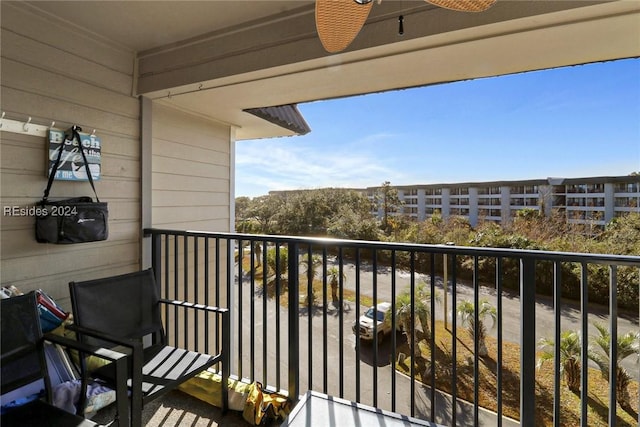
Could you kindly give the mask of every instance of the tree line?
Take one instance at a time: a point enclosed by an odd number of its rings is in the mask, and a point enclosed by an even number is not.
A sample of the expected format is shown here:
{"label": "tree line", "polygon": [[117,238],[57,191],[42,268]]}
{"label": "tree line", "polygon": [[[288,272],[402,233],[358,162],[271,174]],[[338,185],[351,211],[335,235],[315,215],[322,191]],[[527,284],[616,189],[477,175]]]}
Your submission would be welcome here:
{"label": "tree line", "polygon": [[[509,223],[499,224],[489,221],[481,221],[474,227],[463,217],[444,218],[437,214],[426,220],[420,222],[401,214],[401,207],[396,190],[386,181],[380,187],[372,199],[355,190],[333,188],[274,193],[254,198],[240,197],[236,199],[236,230],[243,233],[327,237],[359,240],[429,244],[439,244],[450,242],[458,246],[465,246],[626,255],[640,255],[640,214],[633,213],[611,220],[604,228],[588,224],[570,224],[560,212],[547,217],[536,210],[521,210]],[[638,309],[640,276],[637,268],[619,267],[618,272],[618,303],[621,308]],[[609,296],[608,266],[589,264],[589,301],[606,304]],[[579,297],[581,266],[569,263],[562,263],[562,295],[575,300]],[[537,292],[550,295],[553,287],[553,264],[539,263],[536,273]],[[519,267],[516,261],[505,259],[503,267],[504,287],[518,288]],[[495,281],[495,258],[483,258],[478,263],[480,279],[490,283]],[[460,278],[470,277],[473,270],[473,260],[462,257],[455,257]],[[431,271],[430,259],[425,259],[415,264],[426,272]],[[396,261],[401,266],[408,267],[410,261],[400,256]],[[374,209],[382,211],[381,220],[371,214]],[[438,273],[444,268],[441,264],[433,266]]]}

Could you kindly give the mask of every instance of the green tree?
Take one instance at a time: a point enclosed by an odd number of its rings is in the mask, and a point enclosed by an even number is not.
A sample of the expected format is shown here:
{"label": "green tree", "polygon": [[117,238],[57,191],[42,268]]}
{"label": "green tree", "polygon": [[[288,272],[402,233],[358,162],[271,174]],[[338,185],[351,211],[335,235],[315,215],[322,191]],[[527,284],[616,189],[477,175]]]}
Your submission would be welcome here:
{"label": "green tree", "polygon": [[[620,363],[625,359],[634,355],[640,357],[640,333],[631,331],[621,336],[618,336],[616,342],[617,349],[616,368],[616,399],[623,408],[631,408],[631,399],[629,389],[632,377]],[[608,382],[609,378],[610,350],[612,339],[610,332],[606,326],[598,322],[592,323],[598,331],[600,335],[592,337],[597,347],[590,346],[588,355],[599,367],[602,375]]]}
{"label": "green tree", "polygon": [[[575,393],[580,392],[580,387],[581,365],[580,361],[581,353],[581,339],[579,333],[571,330],[561,332],[559,347],[560,361],[560,373],[563,374],[565,381],[569,389]],[[553,340],[548,338],[542,338],[539,342],[539,347],[542,352],[537,363],[538,369],[546,362],[554,359],[554,349],[555,345]]]}
{"label": "green tree", "polygon": [[350,206],[344,205],[339,207],[337,213],[332,216],[327,229],[327,234],[336,238],[375,241],[379,240],[378,236],[379,230],[378,222],[372,216],[369,211],[364,214],[355,210]]}
{"label": "green tree", "polygon": [[492,321],[492,329],[495,325],[497,314],[497,309],[487,300],[483,298],[480,302],[480,308],[478,312],[478,323],[476,328],[475,319],[475,306],[471,301],[465,300],[459,302],[456,309],[457,310],[457,314],[461,319],[462,325],[467,327],[468,331],[473,339],[477,332],[478,352],[478,356],[483,357],[488,356],[488,350],[486,344],[487,329],[485,324],[485,320],[488,316]]}
{"label": "green tree", "polygon": [[378,189],[375,197],[378,207],[382,207],[383,216],[382,227],[385,233],[389,233],[390,229],[389,224],[389,215],[398,211],[401,206],[401,202],[398,195],[397,189],[394,188],[389,181],[385,181]]}
{"label": "green tree", "polygon": [[245,213],[246,217],[254,219],[259,225],[259,232],[266,234],[271,234],[275,231],[275,227],[278,221],[278,217],[282,209],[283,203],[282,197],[277,196],[267,195],[254,198]]}

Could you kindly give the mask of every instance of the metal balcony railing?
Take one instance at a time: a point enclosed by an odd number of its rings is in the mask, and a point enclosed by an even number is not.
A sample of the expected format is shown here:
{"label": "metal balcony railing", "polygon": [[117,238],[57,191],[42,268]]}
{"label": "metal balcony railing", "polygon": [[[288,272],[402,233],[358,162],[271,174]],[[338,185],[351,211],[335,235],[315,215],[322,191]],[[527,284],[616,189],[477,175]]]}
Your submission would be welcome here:
{"label": "metal balcony railing", "polygon": [[[536,406],[548,404],[552,414],[551,425],[562,425],[561,401],[560,346],[554,348],[552,396],[536,402],[536,370],[538,341],[542,335],[560,343],[562,330],[574,326],[584,338],[589,336],[589,326],[595,315],[605,318],[610,334],[615,338],[622,329],[639,328],[636,314],[622,322],[618,309],[617,286],[621,273],[638,283],[640,257],[374,242],[242,234],[146,229],[152,248],[152,263],[163,298],[179,297],[195,303],[228,307],[232,312],[232,373],[249,381],[259,381],[273,389],[287,391],[293,398],[310,389],[361,403],[449,425],[513,425],[505,410],[505,400],[515,398],[520,426],[537,426]],[[479,333],[473,333],[472,346],[461,342],[462,322],[455,314],[455,304],[466,298],[477,308],[486,297],[495,307],[495,358],[491,364],[495,404],[488,413],[480,404],[481,364]],[[383,300],[391,302],[390,330],[395,332],[399,325],[421,325],[425,311],[420,311],[419,290],[432,296],[426,304],[429,328],[417,326],[401,333],[392,333],[380,343],[377,335],[381,326],[373,322],[373,343],[365,343],[358,337],[360,329],[351,327],[367,307]],[[216,326],[197,318],[174,318],[174,331],[167,331],[169,338],[198,349],[217,345]],[[609,307],[593,308],[589,301],[589,280],[598,265],[609,281]],[[505,350],[507,341],[517,343],[519,361],[517,389],[505,388]],[[444,374],[435,357],[444,338],[436,336],[436,322],[443,322],[451,334],[447,347],[453,361]],[[580,380],[580,425],[589,426],[588,370],[583,368]],[[423,367],[411,362],[403,375],[397,372],[396,359],[401,347],[410,357],[424,351],[428,354]],[[610,375],[607,407],[616,409],[616,375]],[[400,314],[396,297],[404,291],[410,297],[409,314]],[[564,283],[568,266],[579,266],[579,282]],[[588,340],[580,340],[580,365],[588,367]],[[565,314],[572,303],[562,299],[567,291],[578,298],[570,317]],[[609,372],[615,373],[617,364],[616,346],[611,346]],[[472,356],[465,367],[456,357],[465,346]],[[616,426],[616,411],[608,411],[606,423]],[[543,282],[548,284],[549,297],[539,297]],[[442,376],[451,378],[445,394],[441,386]],[[481,315],[475,309],[470,320],[477,326]],[[471,396],[461,394],[463,383],[470,384]],[[332,295],[331,279],[338,281],[337,295]]]}

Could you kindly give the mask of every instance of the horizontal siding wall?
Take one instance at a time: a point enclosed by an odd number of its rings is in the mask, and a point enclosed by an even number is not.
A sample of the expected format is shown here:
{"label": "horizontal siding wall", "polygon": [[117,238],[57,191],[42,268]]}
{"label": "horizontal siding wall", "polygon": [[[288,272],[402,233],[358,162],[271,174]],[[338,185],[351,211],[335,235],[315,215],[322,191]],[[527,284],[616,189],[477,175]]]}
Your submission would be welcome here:
{"label": "horizontal siding wall", "polygon": [[184,230],[221,231],[230,231],[230,198],[231,156],[230,127],[159,104],[154,102],[152,116],[152,223],[154,227]]}
{"label": "horizontal siding wall", "polygon": [[[31,116],[34,123],[49,125],[54,120],[56,128],[65,129],[72,124],[79,124],[86,132],[95,129],[102,142],[102,179],[95,184],[101,200],[109,203],[109,239],[103,242],[69,245],[38,244],[34,239],[34,217],[0,217],[0,280],[2,284],[13,284],[23,291],[42,288],[68,309],[68,282],[133,271],[140,267],[141,202],[140,191],[140,101],[132,96],[134,53],[99,40],[65,23],[58,22],[26,4],[1,2],[1,104],[8,119],[23,120]],[[47,145],[45,138],[5,132],[0,132],[0,199],[2,206],[31,206],[41,199],[46,183],[45,168]],[[51,199],[93,195],[88,182],[55,182],[51,194]]]}

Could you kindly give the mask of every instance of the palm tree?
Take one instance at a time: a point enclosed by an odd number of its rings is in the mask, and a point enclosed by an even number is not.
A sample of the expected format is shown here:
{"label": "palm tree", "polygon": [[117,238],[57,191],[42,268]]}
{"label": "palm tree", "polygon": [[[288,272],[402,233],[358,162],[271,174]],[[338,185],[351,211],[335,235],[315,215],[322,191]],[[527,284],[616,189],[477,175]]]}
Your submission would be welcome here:
{"label": "palm tree", "polygon": [[[616,368],[616,399],[623,408],[631,408],[631,400],[629,387],[632,376],[621,366],[621,362],[628,357],[634,355],[640,356],[640,333],[629,332],[617,337],[616,342],[617,349]],[[600,334],[592,339],[597,345],[598,351],[590,346],[588,356],[592,360],[597,364],[601,371],[602,377],[609,381],[610,347],[612,341],[610,333],[606,326],[598,322],[594,322],[593,324]]]}
{"label": "palm tree", "polygon": [[307,285],[311,287],[311,294],[312,302],[315,303],[316,299],[315,289],[313,287],[313,280],[315,277],[317,268],[322,264],[322,260],[320,256],[316,255],[312,255],[311,257],[305,256],[302,257],[301,264],[305,265],[306,270],[307,274],[310,283]]}
{"label": "palm tree", "polygon": [[467,326],[468,331],[472,338],[473,338],[477,332],[478,352],[478,356],[483,357],[488,356],[488,350],[486,344],[487,329],[485,323],[485,319],[488,315],[492,321],[492,329],[495,325],[497,316],[497,310],[488,300],[484,299],[480,301],[480,309],[478,313],[478,324],[476,329],[475,320],[475,308],[473,302],[466,300],[460,301],[457,306],[457,314],[461,319],[462,325]]}
{"label": "palm tree", "polygon": [[[560,373],[563,375],[569,389],[577,394],[580,390],[581,362],[580,363],[581,352],[581,339],[579,333],[571,330],[567,330],[562,332],[560,336],[559,350],[560,356]],[[554,359],[554,341],[548,338],[542,338],[539,342],[539,348],[543,351],[538,360],[537,367],[539,368],[547,361]]]}
{"label": "palm tree", "polygon": [[271,296],[275,295],[275,286],[277,282],[280,289],[288,288],[288,251],[286,247],[281,247],[278,252],[279,252],[278,257],[276,257],[276,247],[272,247],[267,250],[267,258],[266,256],[267,265],[272,275],[267,285],[268,292],[266,293]]}
{"label": "palm tree", "polygon": [[[410,290],[403,291],[396,299],[396,320],[398,324],[402,329],[409,342],[416,325],[411,323],[411,313],[414,311],[414,319],[419,322],[423,333],[427,339],[431,336],[431,332],[429,323],[429,319],[431,311],[431,293],[426,289],[426,285],[422,283],[415,288],[415,309],[416,310],[412,310]],[[436,293],[435,299],[439,302],[439,295]]]}
{"label": "palm tree", "polygon": [[[329,280],[329,284],[331,288],[332,301],[336,304],[339,300],[338,295],[338,290],[340,275],[340,271],[338,267],[334,266],[328,269],[327,274]],[[343,271],[342,276],[343,281],[346,281],[346,276]]]}

